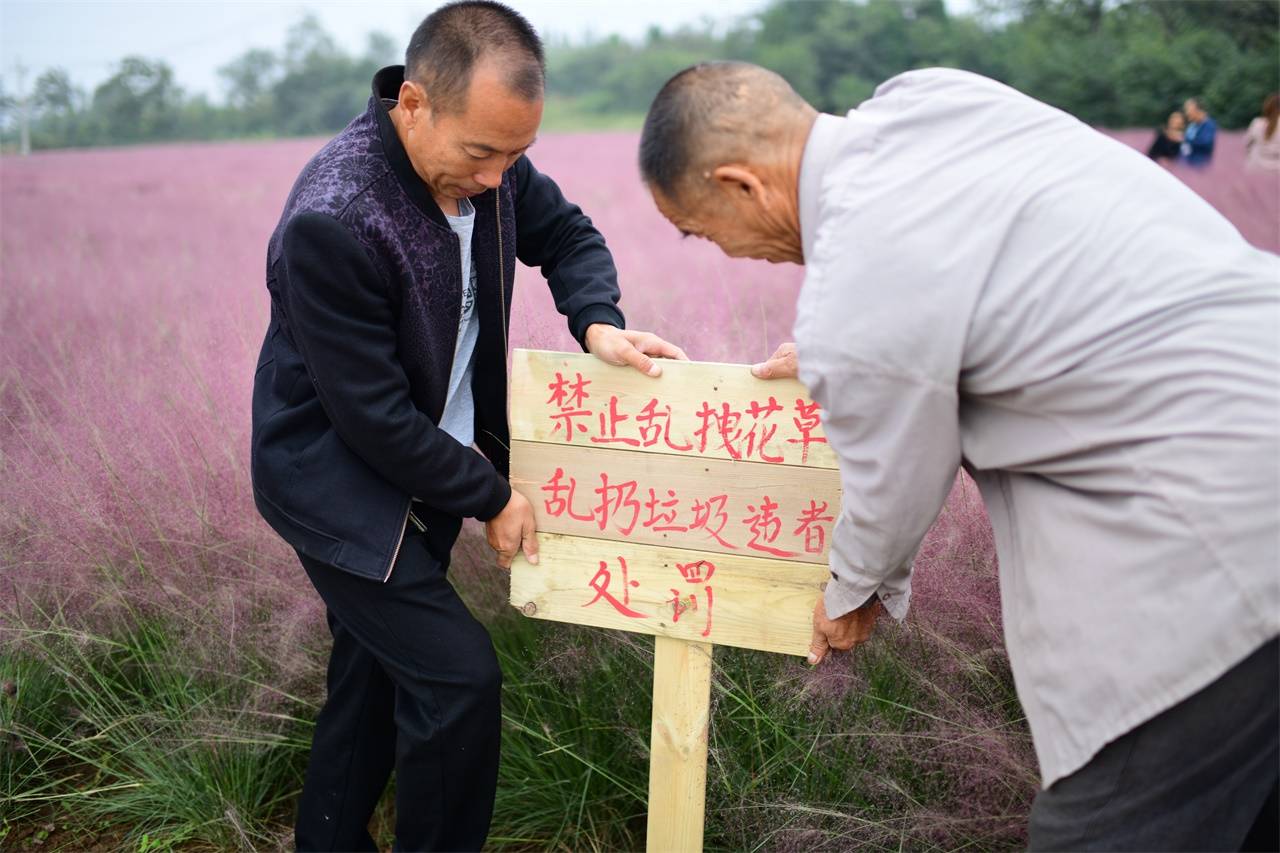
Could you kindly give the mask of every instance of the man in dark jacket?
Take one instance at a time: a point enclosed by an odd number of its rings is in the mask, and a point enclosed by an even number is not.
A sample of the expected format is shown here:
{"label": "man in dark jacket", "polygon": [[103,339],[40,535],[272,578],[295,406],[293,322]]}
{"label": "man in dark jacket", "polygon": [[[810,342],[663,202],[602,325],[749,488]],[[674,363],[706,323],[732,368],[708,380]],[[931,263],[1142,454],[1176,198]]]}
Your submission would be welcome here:
{"label": "man in dark jacket", "polygon": [[264,518],[294,548],[325,605],[334,643],[327,675],[328,698],[318,718],[295,830],[299,849],[375,849],[366,824],[394,766],[397,774],[397,845],[399,849],[479,849],[487,835],[496,785],[500,723],[498,662],[486,631],[468,612],[445,577],[462,517],[480,518],[504,568],[521,548],[536,563],[533,514],[529,503],[507,485],[506,334],[516,259],[541,268],[575,338],[601,359],[658,375],[655,357],[684,358],[681,350],[651,334],[624,330],[614,264],[598,230],[525,155],[542,117],[544,62],[539,38],[521,16],[496,2],[460,2],[438,9],[414,32],[404,66],[377,72],[369,106],[303,168],[269,244],[267,271],[272,313],[255,376],[251,464],[256,504]]}

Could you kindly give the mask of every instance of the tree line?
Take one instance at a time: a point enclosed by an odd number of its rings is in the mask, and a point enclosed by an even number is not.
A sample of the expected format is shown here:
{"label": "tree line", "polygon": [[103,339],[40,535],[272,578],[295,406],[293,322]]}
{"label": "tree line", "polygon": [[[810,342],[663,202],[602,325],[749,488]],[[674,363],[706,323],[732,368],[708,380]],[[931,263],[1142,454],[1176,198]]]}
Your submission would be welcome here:
{"label": "tree line", "polygon": [[[612,36],[579,43],[554,41],[548,45],[548,115],[558,127],[612,116],[634,125],[664,81],[678,69],[708,58],[748,60],[778,71],[820,110],[843,113],[870,95],[878,83],[904,70],[937,65],[963,68],[996,78],[1098,126],[1156,126],[1187,97],[1200,97],[1223,127],[1241,127],[1257,114],[1263,97],[1280,86],[1280,2],[1269,0],[978,0],[974,12],[950,15],[942,0],[775,0],[762,11],[724,29],[711,26],[651,30],[639,41]],[[224,102],[183,92],[166,63],[132,55],[90,93],[76,87],[64,69],[50,68],[37,78],[26,106],[33,148],[124,144],[155,141],[332,134],[364,107],[375,69],[398,61],[400,46],[387,35],[375,32],[359,55],[344,51],[312,16],[292,26],[281,51],[250,49],[218,70],[227,90]],[[0,94],[0,141],[11,145],[16,138],[21,106],[12,93]]]}

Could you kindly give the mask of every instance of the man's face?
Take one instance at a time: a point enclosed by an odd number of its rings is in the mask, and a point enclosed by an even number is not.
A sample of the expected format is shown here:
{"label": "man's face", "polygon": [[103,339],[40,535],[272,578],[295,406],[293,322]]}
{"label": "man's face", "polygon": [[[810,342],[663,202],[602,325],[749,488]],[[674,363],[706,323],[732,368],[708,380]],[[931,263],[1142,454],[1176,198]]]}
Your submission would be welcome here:
{"label": "man's face", "polygon": [[686,189],[678,200],[667,196],[655,187],[649,188],[658,209],[684,236],[706,239],[714,243],[728,256],[767,260],[773,263],[786,262],[802,263],[802,252],[797,240],[783,232],[760,206],[760,199],[751,197],[747,191],[725,186],[710,180],[708,188],[701,190]]}
{"label": "man's face", "polygon": [[503,173],[534,143],[542,114],[543,100],[527,101],[508,89],[503,68],[495,61],[480,60],[474,70],[462,111],[441,113],[431,109],[429,99],[416,84],[406,83],[401,92],[401,106],[412,115],[406,141],[407,152],[417,172],[423,177],[435,197],[455,200],[474,196],[500,185]]}
{"label": "man's face", "polygon": [[1202,120],[1204,116],[1204,112],[1200,108],[1196,101],[1189,99],[1184,104],[1183,111],[1189,121],[1198,122]]}

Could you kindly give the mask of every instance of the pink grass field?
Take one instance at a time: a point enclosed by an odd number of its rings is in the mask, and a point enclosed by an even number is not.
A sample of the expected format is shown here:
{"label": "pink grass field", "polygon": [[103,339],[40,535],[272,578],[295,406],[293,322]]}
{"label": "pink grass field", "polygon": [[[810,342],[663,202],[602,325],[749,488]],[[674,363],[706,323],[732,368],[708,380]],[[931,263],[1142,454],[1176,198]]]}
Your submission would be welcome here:
{"label": "pink grass field", "polygon": [[[182,145],[46,153],[0,160],[0,412],[0,616],[33,597],[62,600],[86,615],[147,604],[201,615],[224,626],[233,647],[237,631],[264,626],[286,662],[293,632],[315,629],[320,609],[293,556],[255,515],[247,470],[251,374],[269,309],[263,281],[265,246],[291,182],[321,140]],[[536,163],[594,218],[616,255],[630,326],[660,332],[696,359],[741,362],[761,360],[789,336],[802,269],[726,259],[710,244],[683,239],[656,213],[636,174],[634,133],[546,135],[532,152]],[[990,532],[974,487],[962,479],[920,556],[915,618],[940,631],[970,634],[978,647],[999,645],[999,617]],[[1241,137],[1224,133],[1214,168],[1179,174],[1261,247],[1280,250],[1280,196],[1275,183],[1241,171]],[[517,282],[513,345],[574,349],[538,272],[522,269]],[[1126,143],[1145,148],[1148,132],[1118,133]]]}
{"label": "pink grass field", "polygon": [[[282,601],[310,611],[314,603],[293,556],[256,516],[247,471],[251,375],[269,310],[263,278],[266,243],[293,179],[322,141],[182,145],[50,153],[0,160],[2,233],[0,307],[6,322],[0,358],[0,460],[0,557],[6,579],[0,601],[19,591],[95,597],[99,571],[160,581],[145,597],[165,594],[224,613],[254,603],[253,589],[267,594],[278,615]],[[612,238],[631,326],[659,330],[701,360],[759,360],[787,338],[800,270],[725,259],[711,246],[681,239],[648,202],[633,165],[634,135],[555,136],[538,143],[539,160]],[[514,346],[576,349],[537,271],[521,269],[512,321]]]}

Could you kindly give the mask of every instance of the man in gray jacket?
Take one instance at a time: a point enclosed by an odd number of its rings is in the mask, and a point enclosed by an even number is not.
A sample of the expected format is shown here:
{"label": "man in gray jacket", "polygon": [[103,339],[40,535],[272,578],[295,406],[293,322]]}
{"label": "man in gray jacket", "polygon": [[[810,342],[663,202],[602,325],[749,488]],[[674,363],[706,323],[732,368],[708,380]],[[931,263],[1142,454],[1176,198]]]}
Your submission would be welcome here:
{"label": "man in gray jacket", "polygon": [[754,369],[759,376],[799,375],[822,406],[825,434],[840,458],[844,502],[831,547],[831,580],[817,608],[811,662],[868,638],[880,609],[901,620],[907,611],[913,558],[962,465],[982,489],[997,538],[1006,639],[1018,692],[1032,731],[1044,783],[1031,815],[1031,844],[1036,849],[1231,849],[1276,843],[1280,755],[1280,551],[1280,258],[1249,246],[1225,219],[1168,173],[1069,116],[989,79],[949,69],[921,70],[894,77],[848,116],[820,115],[772,72],[742,63],[711,63],[690,68],[668,81],[650,109],[641,144],[641,170],[659,208],[682,232],[712,240],[729,254],[806,264],[792,347]]}

